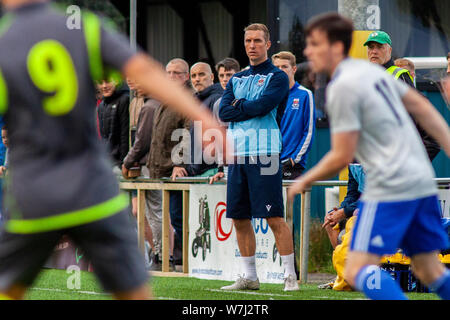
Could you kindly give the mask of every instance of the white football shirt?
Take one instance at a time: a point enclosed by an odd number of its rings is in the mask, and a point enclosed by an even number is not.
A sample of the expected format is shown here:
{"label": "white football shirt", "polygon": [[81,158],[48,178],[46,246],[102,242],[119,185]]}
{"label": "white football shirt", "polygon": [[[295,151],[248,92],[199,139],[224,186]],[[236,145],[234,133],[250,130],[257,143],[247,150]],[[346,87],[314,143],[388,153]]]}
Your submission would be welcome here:
{"label": "white football shirt", "polygon": [[366,173],[365,190],[361,200],[388,201],[404,201],[429,196],[437,193],[434,171],[428,157],[418,132],[404,106],[401,99],[410,88],[401,82],[396,80],[378,65],[361,60],[347,58],[339,64],[327,89],[327,112],[329,116],[331,133],[359,131],[359,137],[355,157],[361,163]]}

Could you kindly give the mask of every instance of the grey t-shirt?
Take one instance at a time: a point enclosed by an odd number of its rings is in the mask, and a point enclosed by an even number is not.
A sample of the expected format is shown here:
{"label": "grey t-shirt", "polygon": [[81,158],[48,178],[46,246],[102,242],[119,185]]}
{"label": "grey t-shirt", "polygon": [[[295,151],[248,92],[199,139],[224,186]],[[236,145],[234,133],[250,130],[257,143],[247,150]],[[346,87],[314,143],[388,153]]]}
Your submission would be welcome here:
{"label": "grey t-shirt", "polygon": [[[70,30],[66,24],[67,18],[46,3],[36,3],[21,7],[7,14],[8,24],[0,37],[0,70],[3,76],[8,98],[8,104],[5,117],[8,128],[10,148],[10,162],[8,191],[8,208],[12,219],[33,219],[77,211],[102,203],[116,197],[119,193],[118,183],[111,170],[111,165],[106,151],[96,134],[95,105],[95,84],[92,76],[90,60],[83,28]],[[99,51],[104,69],[109,68],[121,70],[129,59],[136,54],[135,50],[130,49],[128,39],[110,30],[98,19],[100,26],[100,42],[95,45]]]}
{"label": "grey t-shirt", "polygon": [[378,66],[362,60],[347,59],[339,64],[327,89],[327,102],[326,106],[330,121],[331,134],[342,132],[359,131],[359,138],[355,156],[366,172],[366,185],[362,200],[387,201],[403,201],[427,196],[438,193],[434,180],[434,172],[418,133],[402,102],[402,98],[410,88],[401,82],[397,81]]}

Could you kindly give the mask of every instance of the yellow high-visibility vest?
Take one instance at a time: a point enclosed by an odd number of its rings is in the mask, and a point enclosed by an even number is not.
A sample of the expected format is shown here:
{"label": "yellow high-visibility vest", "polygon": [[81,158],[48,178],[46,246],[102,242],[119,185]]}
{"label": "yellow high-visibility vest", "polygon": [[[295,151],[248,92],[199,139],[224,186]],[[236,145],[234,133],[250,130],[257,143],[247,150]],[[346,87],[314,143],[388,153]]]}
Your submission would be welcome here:
{"label": "yellow high-visibility vest", "polygon": [[413,83],[414,83],[414,79],[413,78],[407,69],[404,69],[394,65],[394,66],[389,67],[386,71],[388,73],[394,76],[395,79],[398,79],[402,74],[407,73]]}

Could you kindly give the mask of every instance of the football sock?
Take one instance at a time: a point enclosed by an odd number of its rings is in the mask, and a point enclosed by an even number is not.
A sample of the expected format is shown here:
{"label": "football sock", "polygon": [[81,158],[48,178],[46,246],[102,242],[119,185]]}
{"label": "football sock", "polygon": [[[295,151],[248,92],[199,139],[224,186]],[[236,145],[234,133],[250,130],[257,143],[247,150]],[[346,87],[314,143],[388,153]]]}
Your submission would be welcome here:
{"label": "football sock", "polygon": [[450,272],[447,268],[442,275],[434,282],[430,285],[429,284],[429,289],[434,292],[438,295],[443,299],[446,300],[450,300]]}
{"label": "football sock", "polygon": [[255,255],[246,257],[242,256],[241,259],[243,266],[244,274],[244,278],[247,279],[254,281],[257,279],[256,264],[255,259]]}
{"label": "football sock", "polygon": [[289,275],[293,275],[294,278],[296,278],[295,268],[294,259],[294,253],[291,254],[282,256],[281,257],[282,262],[284,269],[284,276],[286,279]]}
{"label": "football sock", "polygon": [[402,291],[400,287],[390,275],[386,271],[382,270],[379,266],[373,265],[365,265],[359,272],[356,277],[355,281],[355,285],[357,290],[362,292],[369,298],[375,300],[407,300],[407,298]]}

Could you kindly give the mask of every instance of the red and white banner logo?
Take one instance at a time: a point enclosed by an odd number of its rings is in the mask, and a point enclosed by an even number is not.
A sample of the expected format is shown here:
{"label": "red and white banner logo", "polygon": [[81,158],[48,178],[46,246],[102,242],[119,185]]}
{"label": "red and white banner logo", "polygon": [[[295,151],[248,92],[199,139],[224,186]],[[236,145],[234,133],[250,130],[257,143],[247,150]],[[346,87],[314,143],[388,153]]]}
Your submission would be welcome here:
{"label": "red and white banner logo", "polygon": [[215,231],[216,236],[219,241],[226,241],[230,236],[232,232],[233,225],[229,228],[229,232],[225,232],[223,229],[223,218],[226,212],[226,203],[224,202],[218,202],[216,206],[214,211]]}

